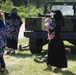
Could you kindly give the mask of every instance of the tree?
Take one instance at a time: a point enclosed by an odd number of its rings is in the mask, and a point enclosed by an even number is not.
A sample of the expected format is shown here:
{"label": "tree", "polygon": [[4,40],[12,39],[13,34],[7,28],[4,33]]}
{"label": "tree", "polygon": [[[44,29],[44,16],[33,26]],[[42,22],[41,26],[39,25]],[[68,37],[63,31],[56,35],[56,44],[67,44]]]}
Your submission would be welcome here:
{"label": "tree", "polygon": [[56,2],[60,2],[62,0],[55,0]]}
{"label": "tree", "polygon": [[13,7],[14,7],[12,2],[9,0],[7,0],[5,3],[1,3],[1,9],[7,12],[9,12],[12,8]]}

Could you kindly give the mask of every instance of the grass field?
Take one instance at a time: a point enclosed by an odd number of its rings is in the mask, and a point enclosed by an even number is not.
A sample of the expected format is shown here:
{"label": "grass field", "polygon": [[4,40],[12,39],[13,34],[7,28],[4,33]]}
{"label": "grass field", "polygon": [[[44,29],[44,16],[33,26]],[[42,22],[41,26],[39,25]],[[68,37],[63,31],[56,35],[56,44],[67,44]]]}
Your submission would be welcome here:
{"label": "grass field", "polygon": [[[47,46],[46,44],[43,48],[43,50],[42,54],[36,54],[32,55],[29,50],[19,51],[17,49],[17,54],[12,56],[10,55],[4,55],[4,58],[6,63],[6,67],[9,73],[9,74],[6,75],[76,75],[76,57],[75,53],[76,51],[74,51],[74,54],[71,54],[70,58],[68,60],[68,68],[66,69],[62,69],[62,72],[57,74],[53,73],[53,71],[45,71],[42,69],[46,68],[46,63],[41,63],[39,64],[33,61],[34,58],[41,58],[42,57],[46,54]],[[22,44],[23,45],[28,45],[28,40],[30,40],[25,38],[23,39],[19,39],[19,41],[18,45]],[[75,50],[76,48],[76,47],[69,43],[65,41],[64,42],[66,47],[68,47],[68,46],[73,50]],[[55,68],[54,66],[53,69]]]}

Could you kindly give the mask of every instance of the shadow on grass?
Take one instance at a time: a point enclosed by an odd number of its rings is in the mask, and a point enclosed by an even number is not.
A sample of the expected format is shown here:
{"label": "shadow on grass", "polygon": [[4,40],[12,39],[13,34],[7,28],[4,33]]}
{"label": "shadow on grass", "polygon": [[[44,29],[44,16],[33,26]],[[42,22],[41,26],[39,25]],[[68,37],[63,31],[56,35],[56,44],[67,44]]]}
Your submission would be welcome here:
{"label": "shadow on grass", "polygon": [[[65,45],[65,49],[67,47],[71,48],[71,54],[69,58],[67,59],[69,60],[76,61],[76,46],[72,46],[71,44],[71,46]],[[36,56],[35,54],[36,58],[40,59],[44,57],[47,53],[47,50],[43,49],[41,54],[36,54]]]}
{"label": "shadow on grass", "polygon": [[76,74],[70,71],[62,71],[62,73],[61,71],[62,75],[76,75]]}
{"label": "shadow on grass", "polygon": [[18,51],[16,54],[10,55],[18,58],[28,58],[34,56],[38,57],[39,55],[40,58],[44,57],[45,54],[47,54],[47,50],[45,50],[41,53],[36,53],[32,54],[29,50],[27,51],[23,50],[25,51]]}
{"label": "shadow on grass", "polygon": [[[76,52],[76,46],[72,46],[71,44],[71,46],[65,45],[65,47],[67,47],[71,48],[71,57],[70,55],[69,60],[71,60],[75,61],[76,59],[76,54],[75,56]],[[21,58],[32,57],[32,55],[32,54],[28,52],[29,51],[25,52],[27,51],[24,52],[23,51],[19,52],[15,55],[14,56],[18,58],[23,57]],[[43,49],[42,52],[43,53],[39,53],[33,54],[34,56],[35,54],[35,57],[40,59],[44,57],[47,53],[47,50]]]}
{"label": "shadow on grass", "polygon": [[23,58],[32,57],[32,54],[26,53],[21,53],[23,52],[20,53],[20,52],[12,56],[19,58]]}
{"label": "shadow on grass", "polygon": [[35,55],[36,58],[40,59],[44,57],[47,53],[47,52],[48,51],[43,49],[41,53],[36,53],[32,55]]}

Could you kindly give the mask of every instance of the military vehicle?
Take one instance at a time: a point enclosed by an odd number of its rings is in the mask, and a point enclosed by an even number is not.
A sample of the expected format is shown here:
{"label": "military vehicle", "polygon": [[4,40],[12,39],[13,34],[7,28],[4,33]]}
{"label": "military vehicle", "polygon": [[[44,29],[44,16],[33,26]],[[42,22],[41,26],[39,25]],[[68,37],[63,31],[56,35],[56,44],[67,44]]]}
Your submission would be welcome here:
{"label": "military vehicle", "polygon": [[31,18],[25,18],[25,24],[26,22],[25,26],[25,30],[24,35],[25,37],[29,38],[29,42],[30,50],[32,54],[35,53],[41,53],[42,49],[43,46],[48,43],[47,36],[47,32],[44,24],[45,20],[46,17],[50,17],[46,15],[49,9],[50,10],[60,10],[62,12],[64,19],[65,26],[63,27],[62,28],[61,33],[60,33],[63,40],[66,40],[75,45],[76,45],[76,2],[47,2],[44,6],[43,14],[41,14],[39,13],[37,17]]}

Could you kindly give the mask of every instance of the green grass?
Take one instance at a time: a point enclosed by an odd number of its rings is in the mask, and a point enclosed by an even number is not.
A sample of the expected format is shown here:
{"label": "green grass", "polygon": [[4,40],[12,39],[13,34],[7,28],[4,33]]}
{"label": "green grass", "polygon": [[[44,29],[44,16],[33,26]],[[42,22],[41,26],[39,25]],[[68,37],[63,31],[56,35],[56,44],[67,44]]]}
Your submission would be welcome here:
{"label": "green grass", "polygon": [[[46,54],[47,46],[46,44],[43,48],[43,50],[42,54],[38,54],[32,55],[29,50],[19,51],[17,51],[17,54],[12,56],[8,55],[4,55],[5,60],[6,64],[6,67],[9,72],[9,74],[7,75],[76,75],[76,55],[72,54],[71,55],[69,59],[68,60],[68,68],[66,69],[62,69],[63,71],[62,72],[57,74],[53,73],[53,71],[43,71],[44,68],[46,68],[46,63],[41,63],[39,64],[34,62],[33,59],[36,58],[41,58],[42,57]],[[28,44],[28,40],[30,40],[25,38],[23,39],[19,39],[19,44],[18,45],[22,44],[23,45],[27,45]],[[76,49],[76,47],[75,47],[71,44],[65,41],[64,40],[65,46],[69,47],[68,46],[72,48],[72,49]],[[55,68],[54,66],[53,69]]]}

